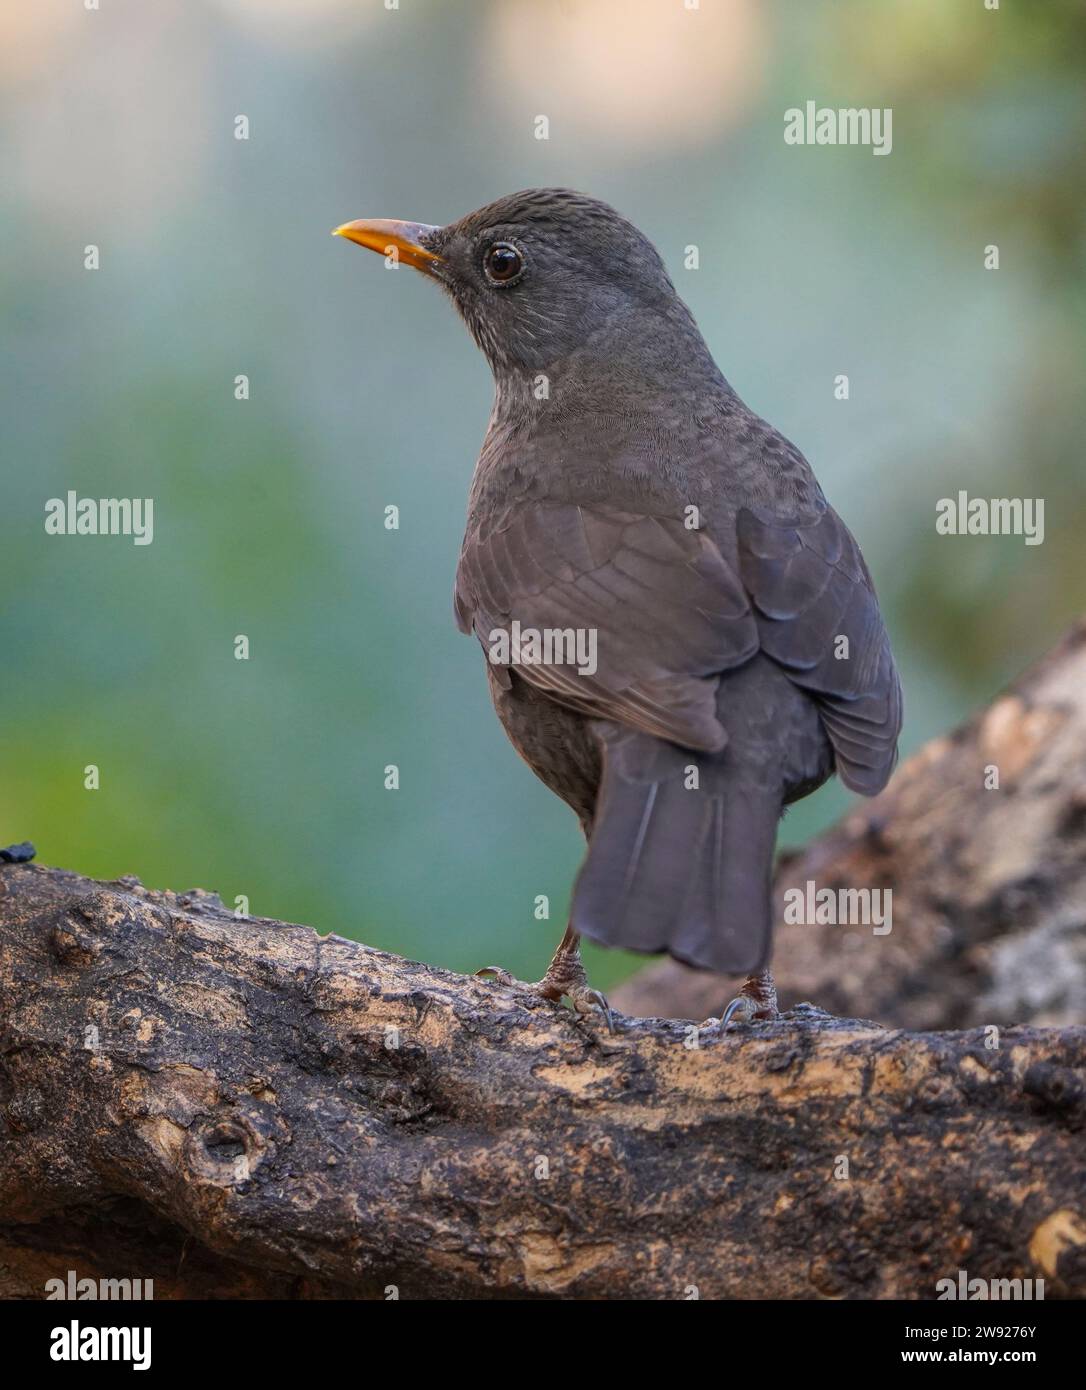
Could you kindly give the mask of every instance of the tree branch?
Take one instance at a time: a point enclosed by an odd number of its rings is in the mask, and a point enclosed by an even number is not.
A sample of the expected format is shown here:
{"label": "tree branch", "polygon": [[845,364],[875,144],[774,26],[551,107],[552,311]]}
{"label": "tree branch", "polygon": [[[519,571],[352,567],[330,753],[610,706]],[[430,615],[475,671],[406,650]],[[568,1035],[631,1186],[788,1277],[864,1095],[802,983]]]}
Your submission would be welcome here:
{"label": "tree branch", "polygon": [[1086,1245],[1081,1168],[1086,1030],[1016,1028],[1001,1034],[902,1034],[800,1008],[781,1022],[719,1036],[673,1021],[631,1020],[614,1036],[552,1004],[530,1007],[522,994],[271,920],[235,921],[212,895],[151,892],[132,878],[109,884],[18,862],[0,868],[0,1295],[38,1297],[52,1276],[154,1278],[156,1296],[383,1297],[390,1284],[406,1297],[726,1297],[933,1297],[940,1276],[1045,1278],[1047,1295],[1086,1293]]}

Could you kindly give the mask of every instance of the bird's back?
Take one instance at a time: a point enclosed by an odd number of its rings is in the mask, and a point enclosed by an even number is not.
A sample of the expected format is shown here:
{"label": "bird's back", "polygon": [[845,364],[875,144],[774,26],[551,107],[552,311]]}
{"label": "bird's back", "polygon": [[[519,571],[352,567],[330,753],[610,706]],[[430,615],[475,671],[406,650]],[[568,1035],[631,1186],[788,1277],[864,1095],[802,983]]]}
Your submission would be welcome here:
{"label": "bird's back", "polygon": [[769,875],[777,823],[784,804],[816,788],[836,768],[850,787],[870,793],[884,785],[893,767],[901,718],[900,686],[869,575],[852,535],[824,498],[803,455],[729,394],[698,417],[599,416],[578,422],[552,417],[543,428],[494,426],[479,463],[457,581],[458,618],[481,637],[515,619],[534,628],[589,624],[598,635],[600,661],[593,680],[525,666],[491,676],[499,714],[510,736],[544,780],[574,806],[590,834],[589,854],[574,895],[573,926],[590,938],[645,951],[665,950],[692,963],[737,973],[764,964],[770,935]]}

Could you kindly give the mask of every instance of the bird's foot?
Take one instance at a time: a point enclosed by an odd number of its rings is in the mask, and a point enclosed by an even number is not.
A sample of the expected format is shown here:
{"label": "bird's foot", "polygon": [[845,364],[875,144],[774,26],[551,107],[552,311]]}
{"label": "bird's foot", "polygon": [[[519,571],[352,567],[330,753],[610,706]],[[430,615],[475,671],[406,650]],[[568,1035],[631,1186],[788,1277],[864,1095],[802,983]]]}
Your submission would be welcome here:
{"label": "bird's foot", "polygon": [[501,967],[489,966],[475,972],[477,978],[488,977],[503,985],[517,989],[550,1002],[558,1003],[564,998],[568,998],[574,1011],[580,1015],[601,1018],[606,1024],[609,1032],[615,1032],[614,1016],[606,997],[599,991],[589,986],[579,951],[579,938],[568,929],[543,977],[535,983],[521,982]]}
{"label": "bird's foot", "polygon": [[[609,1033],[615,1033],[614,1014],[603,992],[589,986],[582,970],[582,981],[563,988],[561,994],[555,995],[544,994],[544,997],[553,997],[559,1000],[564,996],[568,998],[573,1009],[578,1014],[603,1020]],[[542,986],[546,983],[547,975],[538,984]]]}
{"label": "bird's foot", "polygon": [[613,1013],[606,998],[602,992],[589,986],[582,967],[580,980],[565,978],[559,980],[549,969],[542,979],[533,983],[521,981],[501,967],[489,966],[475,972],[475,978],[489,978],[504,986],[509,987],[551,1003],[560,1003],[563,997],[568,998],[574,1011],[580,1015],[600,1017],[606,1024],[608,1031],[615,1032]]}
{"label": "bird's foot", "polygon": [[732,1023],[747,1024],[757,1021],[770,1021],[779,1018],[776,989],[771,973],[767,970],[749,977],[737,996],[726,1005],[718,1025],[719,1031],[725,1031]]}

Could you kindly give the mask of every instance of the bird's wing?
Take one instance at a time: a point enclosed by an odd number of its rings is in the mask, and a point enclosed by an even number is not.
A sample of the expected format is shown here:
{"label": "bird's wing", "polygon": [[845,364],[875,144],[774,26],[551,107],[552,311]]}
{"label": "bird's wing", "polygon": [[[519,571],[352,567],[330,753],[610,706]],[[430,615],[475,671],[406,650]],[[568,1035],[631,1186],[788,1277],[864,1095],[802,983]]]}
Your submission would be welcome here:
{"label": "bird's wing", "polygon": [[577,629],[596,634],[596,670],[583,674],[571,664],[518,664],[518,674],[555,699],[594,717],[606,718],[692,749],[719,750],[727,739],[715,711],[718,673],[747,661],[758,649],[758,629],[742,586],[709,536],[675,519],[604,506],[541,500],[506,510],[484,530],[468,531],[457,572],[455,604],[460,629],[475,632],[485,649],[491,647],[493,633],[510,632],[514,622],[524,631]]}
{"label": "bird's wing", "polygon": [[896,744],[902,721],[902,694],[896,669],[870,576],[854,538],[829,505],[805,517],[786,519],[765,508],[742,508],[737,517],[740,571],[744,587],[752,597],[762,650],[786,670],[792,680],[815,698],[824,725],[834,747],[839,774],[847,787],[871,795],[885,786],[896,761]]}

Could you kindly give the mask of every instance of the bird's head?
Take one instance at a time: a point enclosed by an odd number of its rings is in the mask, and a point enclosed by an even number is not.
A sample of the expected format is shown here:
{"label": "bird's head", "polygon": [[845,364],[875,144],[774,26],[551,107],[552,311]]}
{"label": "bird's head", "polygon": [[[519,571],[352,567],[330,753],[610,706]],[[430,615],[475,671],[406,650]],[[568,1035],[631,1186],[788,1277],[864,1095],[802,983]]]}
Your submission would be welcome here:
{"label": "bird's head", "polygon": [[622,362],[674,352],[676,341],[691,335],[703,347],[689,312],[678,297],[658,252],[640,231],[608,205],[586,195],[563,189],[538,189],[506,196],[445,226],[381,220],[349,222],[334,233],[425,273],[446,288],[498,379],[606,361],[620,372]]}

